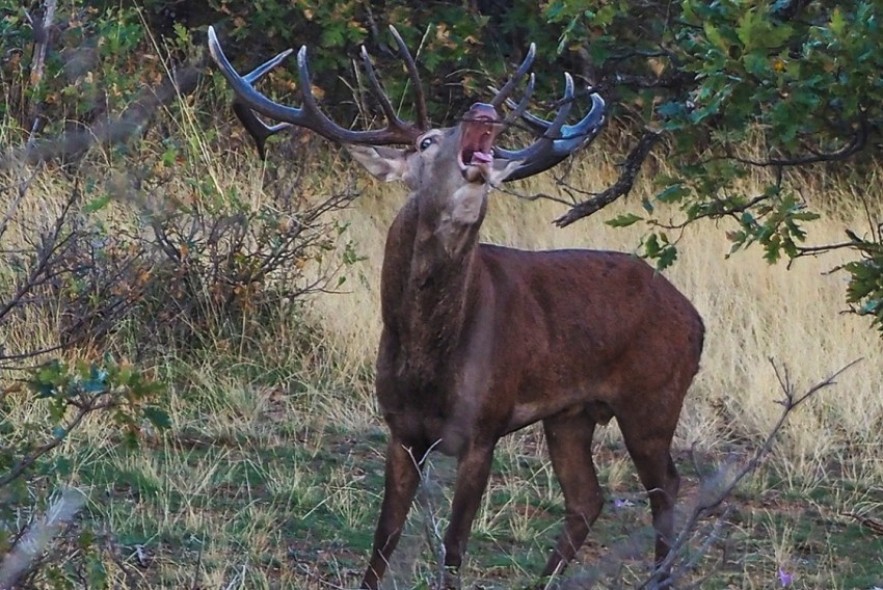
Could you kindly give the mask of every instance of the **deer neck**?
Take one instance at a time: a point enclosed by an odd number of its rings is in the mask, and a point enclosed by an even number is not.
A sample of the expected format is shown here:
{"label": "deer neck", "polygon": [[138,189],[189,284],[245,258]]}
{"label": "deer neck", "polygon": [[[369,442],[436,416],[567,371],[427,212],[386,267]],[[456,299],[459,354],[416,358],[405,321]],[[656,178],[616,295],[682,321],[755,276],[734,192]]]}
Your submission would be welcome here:
{"label": "deer neck", "polygon": [[412,194],[389,230],[383,270],[382,301],[385,327],[396,335],[409,365],[406,369],[427,378],[433,378],[444,368],[455,351],[480,288],[480,274],[478,266],[478,232],[486,207],[483,192],[479,203],[448,199],[443,207],[421,195]]}

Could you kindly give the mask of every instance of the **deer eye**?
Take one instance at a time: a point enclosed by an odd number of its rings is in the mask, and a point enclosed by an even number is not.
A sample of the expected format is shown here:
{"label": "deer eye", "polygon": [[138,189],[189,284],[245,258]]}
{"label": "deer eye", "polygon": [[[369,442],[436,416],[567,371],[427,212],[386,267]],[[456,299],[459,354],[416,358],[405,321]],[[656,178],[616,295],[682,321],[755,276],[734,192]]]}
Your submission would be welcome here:
{"label": "deer eye", "polygon": [[424,151],[430,147],[434,142],[434,137],[425,137],[419,143],[418,147],[420,151]]}

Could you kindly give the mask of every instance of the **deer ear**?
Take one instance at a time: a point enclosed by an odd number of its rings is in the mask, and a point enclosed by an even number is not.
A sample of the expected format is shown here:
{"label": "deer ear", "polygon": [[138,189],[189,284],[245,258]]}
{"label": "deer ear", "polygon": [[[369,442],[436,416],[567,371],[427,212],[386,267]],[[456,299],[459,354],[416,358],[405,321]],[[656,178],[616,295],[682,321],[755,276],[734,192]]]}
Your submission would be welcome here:
{"label": "deer ear", "polygon": [[524,161],[518,160],[494,159],[490,174],[488,181],[493,187],[497,187],[516,170],[520,167],[523,162]]}
{"label": "deer ear", "polygon": [[344,145],[350,154],[371,174],[383,181],[403,180],[407,167],[407,152],[403,150],[381,146],[349,145]]}

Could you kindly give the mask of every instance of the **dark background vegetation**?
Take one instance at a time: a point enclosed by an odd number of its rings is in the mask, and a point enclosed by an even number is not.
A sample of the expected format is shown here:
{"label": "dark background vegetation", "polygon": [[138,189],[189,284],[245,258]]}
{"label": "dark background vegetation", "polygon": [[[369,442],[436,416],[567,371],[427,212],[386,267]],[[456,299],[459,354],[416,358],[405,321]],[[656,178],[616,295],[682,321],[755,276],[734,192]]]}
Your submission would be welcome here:
{"label": "dark background vegetation", "polygon": [[[445,124],[509,72],[531,41],[539,47],[535,70],[553,73],[567,69],[578,75],[584,97],[590,87],[602,93],[611,106],[612,124],[620,133],[607,135],[624,160],[620,182],[610,187],[569,187],[574,206],[557,221],[566,226],[627,194],[644,163],[662,157],[676,172],[657,179],[659,193],[619,223],[647,223],[644,253],[664,267],[676,259],[677,230],[698,219],[731,219],[734,250],[758,243],[770,261],[812,255],[833,247],[854,250],[856,260],[845,268],[852,278],[847,298],[854,311],[870,315],[878,326],[883,318],[880,232],[876,203],[855,203],[868,210],[868,226],[849,230],[841,243],[805,245],[806,224],[831,204],[821,203],[810,209],[801,197],[801,186],[814,171],[859,186],[875,176],[881,144],[883,97],[880,4],[872,1],[843,3],[801,0],[760,2],[679,2],[593,0],[430,2],[300,1],[213,1],[77,2],[64,4],[49,31],[40,29],[44,3],[6,3],[0,29],[6,116],[18,122],[21,141],[37,126],[42,136],[93,123],[110,114],[126,115],[146,84],[157,88],[167,76],[165,59],[147,36],[164,40],[172,63],[195,65],[202,74],[206,59],[197,57],[208,25],[216,25],[234,62],[244,71],[285,48],[309,45],[315,90],[336,120],[364,126],[373,119],[372,101],[353,74],[360,46],[365,45],[378,63],[387,89],[408,115],[407,83],[386,27],[393,23],[418,56],[435,124]],[[742,194],[737,181],[757,167],[774,170],[775,178],[761,194]],[[269,86],[282,99],[296,102],[296,72],[281,67]],[[28,84],[35,42],[48,41],[47,72],[36,85]],[[561,76],[540,75],[540,103],[553,109]],[[677,204],[683,216],[663,221],[654,214],[658,202]],[[185,93],[194,89],[196,77],[178,81]]]}

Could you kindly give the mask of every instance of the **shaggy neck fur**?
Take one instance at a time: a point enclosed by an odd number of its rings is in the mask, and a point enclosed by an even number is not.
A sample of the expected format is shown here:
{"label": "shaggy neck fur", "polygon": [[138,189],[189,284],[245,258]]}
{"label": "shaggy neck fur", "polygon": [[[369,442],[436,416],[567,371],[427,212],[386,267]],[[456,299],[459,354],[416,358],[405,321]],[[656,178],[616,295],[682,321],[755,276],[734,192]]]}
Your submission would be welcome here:
{"label": "shaggy neck fur", "polygon": [[467,306],[469,292],[477,288],[476,258],[478,231],[486,209],[486,188],[482,185],[468,185],[444,201],[429,194],[413,194],[397,216],[388,234],[382,277],[383,303],[383,319],[386,327],[397,337],[401,351],[399,373],[408,374],[419,382],[431,382],[444,370],[459,341],[470,311]]}

